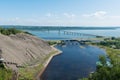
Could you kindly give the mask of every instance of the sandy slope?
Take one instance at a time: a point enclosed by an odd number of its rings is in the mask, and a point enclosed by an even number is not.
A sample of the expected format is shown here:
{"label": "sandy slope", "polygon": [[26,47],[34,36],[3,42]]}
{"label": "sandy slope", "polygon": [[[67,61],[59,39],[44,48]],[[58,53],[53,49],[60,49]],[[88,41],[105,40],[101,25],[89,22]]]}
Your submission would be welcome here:
{"label": "sandy slope", "polygon": [[[52,48],[44,41],[34,36],[28,34],[20,33],[21,34],[7,36],[0,34],[0,49],[2,50],[2,54],[1,54],[4,59],[5,62],[11,62],[19,64],[17,65],[22,65],[26,64],[26,63],[30,65],[34,65],[34,63],[42,61],[43,58],[52,51]],[[8,66],[14,69],[16,69],[15,65],[11,65],[9,64]]]}

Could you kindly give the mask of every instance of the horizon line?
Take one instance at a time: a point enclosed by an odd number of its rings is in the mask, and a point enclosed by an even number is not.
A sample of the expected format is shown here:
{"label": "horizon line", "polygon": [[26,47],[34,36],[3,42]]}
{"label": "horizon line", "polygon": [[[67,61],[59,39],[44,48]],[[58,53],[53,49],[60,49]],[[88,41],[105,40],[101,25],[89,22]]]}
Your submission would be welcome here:
{"label": "horizon line", "polygon": [[34,27],[32,26],[37,27],[58,27],[56,26],[63,27],[120,27],[120,25],[118,26],[93,26],[95,25],[91,26],[92,25],[88,26],[80,25],[81,26],[75,25],[0,25],[0,27],[5,26],[29,26]]}

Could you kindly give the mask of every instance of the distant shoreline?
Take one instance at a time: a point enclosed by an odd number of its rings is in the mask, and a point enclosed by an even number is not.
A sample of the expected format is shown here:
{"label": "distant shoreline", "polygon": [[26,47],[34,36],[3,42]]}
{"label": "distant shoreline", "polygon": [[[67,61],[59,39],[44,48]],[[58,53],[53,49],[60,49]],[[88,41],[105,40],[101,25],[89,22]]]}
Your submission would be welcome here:
{"label": "distant shoreline", "polygon": [[59,30],[57,29],[64,30],[69,30],[71,29],[74,30],[72,29],[77,30],[105,30],[103,29],[107,30],[112,29],[116,29],[120,28],[120,26],[32,26],[18,25],[0,25],[1,26],[5,28],[15,28],[23,30],[35,30],[33,31],[42,30],[49,30],[47,29],[52,30]]}

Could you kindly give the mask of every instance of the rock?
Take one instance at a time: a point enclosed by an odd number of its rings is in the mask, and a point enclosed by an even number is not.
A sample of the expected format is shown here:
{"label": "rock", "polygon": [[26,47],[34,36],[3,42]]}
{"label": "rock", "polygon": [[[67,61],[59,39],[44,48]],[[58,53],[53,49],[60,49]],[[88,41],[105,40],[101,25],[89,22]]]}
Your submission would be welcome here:
{"label": "rock", "polygon": [[[1,55],[4,59],[5,62],[10,62],[15,63],[19,65],[23,65],[27,64],[28,65],[35,64],[36,60],[37,61],[41,62],[45,57],[46,56],[52,51],[52,49],[48,44],[48,43],[43,40],[38,38],[35,36],[23,33],[19,33],[19,34],[7,36],[0,34],[0,50],[2,50],[2,54]],[[13,69],[14,71],[14,67],[11,67],[10,63],[9,65],[6,65],[9,67]]]}

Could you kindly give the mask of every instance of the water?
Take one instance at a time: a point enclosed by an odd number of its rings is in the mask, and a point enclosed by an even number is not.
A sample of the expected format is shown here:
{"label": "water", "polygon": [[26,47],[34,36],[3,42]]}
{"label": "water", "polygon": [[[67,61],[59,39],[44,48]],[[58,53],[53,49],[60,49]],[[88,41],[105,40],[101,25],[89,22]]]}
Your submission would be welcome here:
{"label": "water", "polygon": [[[38,31],[40,30],[36,31],[29,30],[27,31],[43,39],[48,40],[60,40],[67,39],[82,38],[92,38],[88,36],[87,37],[85,36],[69,35],[64,35],[64,31],[63,30],[60,31],[60,34],[58,30],[48,31]],[[73,30],[75,29],[71,30],[72,29],[68,30],[70,29],[66,30],[65,31],[74,32],[82,33],[96,35],[102,36],[113,37],[120,37],[120,29],[118,28],[116,29],[104,29],[100,30],[102,29],[93,30],[89,29],[83,30],[78,29],[80,30]]]}
{"label": "water", "polygon": [[50,62],[48,66],[42,75],[40,80],[77,80],[84,77],[88,77],[89,73],[95,71],[96,69],[96,61],[98,61],[98,56],[101,55],[105,55],[105,51],[97,47],[86,45],[82,45],[75,41],[76,42],[71,42],[67,41],[66,44],[67,45],[58,45],[55,47],[59,49],[64,52],[61,53],[61,54],[53,58],[51,62]]}
{"label": "water", "polygon": [[[24,30],[29,32],[43,39],[48,40],[60,40],[67,39],[82,38],[90,38],[92,37],[84,36],[68,35],[64,35],[64,31],[72,32],[76,32],[80,33],[89,34],[102,36],[113,37],[111,36],[116,37],[120,37],[120,27],[84,27],[80,26],[82,27],[77,27],[73,26],[75,27],[63,26],[65,27],[57,26],[52,27],[54,26],[43,26],[45,27],[41,26],[2,26],[5,28],[15,28]],[[60,29],[60,34],[59,32]]]}

